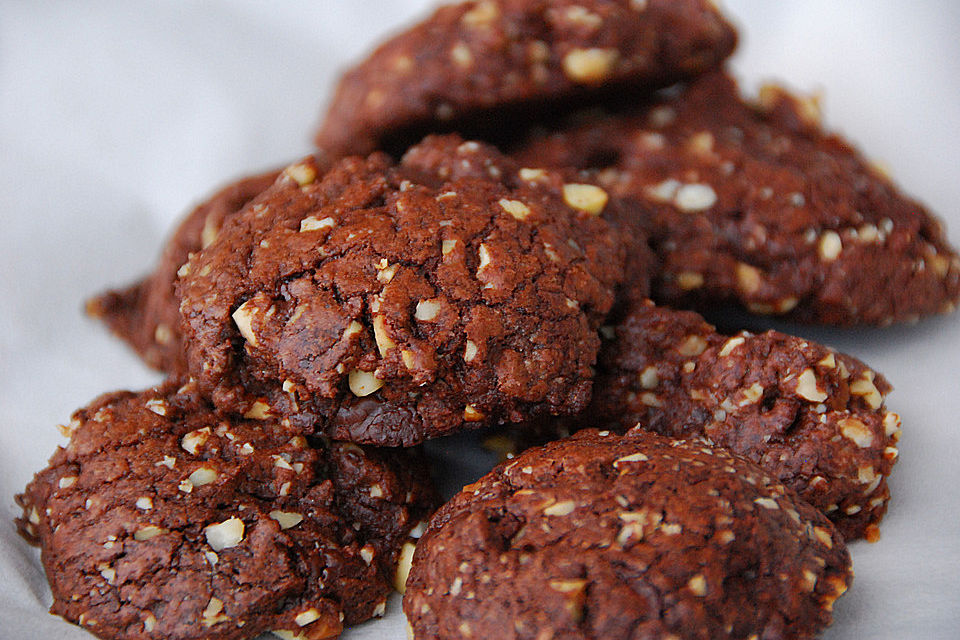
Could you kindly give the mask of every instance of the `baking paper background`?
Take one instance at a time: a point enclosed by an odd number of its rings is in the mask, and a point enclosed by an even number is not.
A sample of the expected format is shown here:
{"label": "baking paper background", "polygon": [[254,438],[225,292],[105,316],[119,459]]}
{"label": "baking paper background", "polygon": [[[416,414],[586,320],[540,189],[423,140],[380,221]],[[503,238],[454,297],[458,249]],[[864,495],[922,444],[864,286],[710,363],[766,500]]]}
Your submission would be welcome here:
{"label": "baking paper background", "polygon": [[[83,300],[109,286],[121,285],[148,271],[178,216],[226,181],[308,154],[313,129],[338,71],[386,34],[422,15],[430,3],[421,0],[355,1],[40,2],[0,0],[0,577],[0,638],[90,638],[85,632],[45,613],[51,601],[36,551],[15,536],[13,497],[63,441],[54,426],[100,393],[121,388],[141,389],[160,380],[100,326],[82,315]],[[960,83],[960,4],[950,0],[895,2],[727,0],[726,7],[741,28],[742,42],[732,66],[748,88],[774,77],[801,91],[822,91],[827,122],[888,168],[902,188],[924,201],[946,221],[954,245],[960,244]],[[838,602],[828,639],[960,638],[960,449],[957,424],[960,403],[960,314],[884,330],[828,330],[779,326],[853,353],[887,375],[896,388],[888,404],[904,418],[901,457],[890,484],[893,498],[879,544],[852,544],[856,577],[852,590]],[[346,640],[405,638],[396,598],[387,617],[344,633]],[[449,486],[483,471],[483,460],[461,461],[467,470]]]}

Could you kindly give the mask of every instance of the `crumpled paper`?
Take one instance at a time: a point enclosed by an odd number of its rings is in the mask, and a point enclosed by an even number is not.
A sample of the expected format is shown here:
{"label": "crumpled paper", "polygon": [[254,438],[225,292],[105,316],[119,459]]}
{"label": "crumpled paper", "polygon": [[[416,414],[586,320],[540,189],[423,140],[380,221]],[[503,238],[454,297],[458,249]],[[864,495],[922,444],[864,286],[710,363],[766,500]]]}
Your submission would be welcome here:
{"label": "crumpled paper", "polygon": [[[426,0],[261,3],[253,0],[52,2],[0,1],[0,214],[3,246],[0,252],[0,550],[0,637],[86,639],[88,633],[46,613],[50,598],[37,551],[18,538],[11,522],[18,512],[12,499],[63,441],[54,426],[101,393],[120,388],[140,389],[160,380],[100,326],[82,315],[82,301],[106,287],[124,284],[148,270],[178,216],[229,179],[309,154],[311,135],[338,72],[385,36],[427,12]],[[953,31],[960,22],[960,3],[932,0],[905,8],[902,2],[842,3],[820,0],[799,3],[729,0],[725,6],[741,27],[742,43],[732,65],[748,89],[773,76],[802,91],[822,91],[828,125],[842,131],[887,167],[905,190],[921,198],[945,219],[955,244],[960,240],[960,144],[960,50]],[[956,579],[960,565],[960,448],[954,424],[960,412],[960,316],[882,330],[832,330],[776,325],[855,354],[886,374],[897,388],[888,405],[904,418],[901,458],[891,482],[893,498],[879,544],[852,544],[856,579],[850,592],[838,602],[828,639],[955,638],[960,624]],[[404,621],[395,596],[385,617],[343,633],[349,640],[404,638]],[[483,472],[490,461],[454,446],[443,453],[463,471],[443,478],[449,492]]]}

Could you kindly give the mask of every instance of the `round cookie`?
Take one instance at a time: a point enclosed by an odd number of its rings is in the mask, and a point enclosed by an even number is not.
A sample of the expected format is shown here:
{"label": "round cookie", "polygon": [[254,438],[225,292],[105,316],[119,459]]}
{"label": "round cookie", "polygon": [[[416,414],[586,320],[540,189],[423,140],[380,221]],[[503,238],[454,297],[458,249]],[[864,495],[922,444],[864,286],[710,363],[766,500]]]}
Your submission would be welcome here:
{"label": "round cookie", "polygon": [[960,263],[939,221],[920,205],[901,194],[893,184],[844,140],[821,129],[815,102],[796,98],[772,86],[761,91],[758,104],[744,103],[733,80],[720,71],[663,93],[659,99],[613,115],[586,115],[568,127],[533,136],[518,153],[521,162],[543,165],[600,169],[601,184],[613,195],[632,202],[637,225],[648,235],[662,265],[654,283],[654,299],[665,304],[711,309],[719,302],[735,302],[759,314],[787,315],[794,320],[835,325],[874,324],[912,321],[923,315],[952,311],[960,295]]}
{"label": "round cookie", "polygon": [[225,219],[240,210],[253,198],[272,184],[278,175],[277,170],[267,173],[242,179],[225,187],[197,207],[184,218],[165,246],[153,273],[125,288],[107,291],[88,301],[86,308],[88,314],[103,321],[113,333],[123,340],[150,366],[170,374],[179,375],[186,371],[186,364],[179,326],[179,304],[174,288],[178,270],[188,259],[190,255],[213,241]]}
{"label": "round cookie", "polygon": [[696,440],[676,442],[635,428],[623,437],[592,430],[528,451],[468,486],[435,514],[414,555],[403,605],[415,639],[482,638],[672,638],[677,640],[731,638],[812,638],[830,622],[833,601],[846,590],[852,578],[849,555],[839,534],[825,517],[749,462]]}
{"label": "round cookie", "polygon": [[864,537],[876,541],[890,495],[887,480],[898,457],[899,417],[885,408],[883,399],[892,388],[887,381],[860,361],[813,342],[773,331],[755,335],[745,332],[731,336],[720,334],[697,314],[656,307],[650,301],[631,307],[624,320],[611,332],[601,352],[593,402],[588,413],[597,423],[622,432],[637,424],[668,437],[703,437],[761,466],[764,471],[828,516],[847,540]]}
{"label": "round cookie", "polygon": [[501,130],[507,121],[530,118],[532,112],[554,110],[559,101],[586,100],[600,92],[653,90],[714,67],[731,53],[737,36],[712,3],[705,0],[487,0],[442,6],[426,20],[382,44],[367,59],[343,74],[315,141],[327,158],[368,153],[376,149],[401,150],[427,133],[443,131]]}
{"label": "round cookie", "polygon": [[140,393],[121,392],[105,395],[75,414],[66,431],[71,437],[17,499],[24,513],[17,523],[22,534],[39,547],[53,595],[51,611],[105,639],[159,638],[250,639],[273,629],[287,637],[317,640],[337,637],[343,627],[383,613],[399,552],[436,502],[422,460],[411,451],[376,450],[347,443],[307,440],[281,423],[220,420],[190,389],[168,384]]}
{"label": "round cookie", "polygon": [[449,136],[427,138],[396,164],[382,154],[342,160],[320,179],[313,158],[287,168],[282,178],[221,229],[218,239],[187,262],[178,285],[191,375],[222,411],[258,416],[284,415],[297,427],[356,442],[406,446],[460,429],[548,414],[572,414],[588,403],[599,340],[597,329],[611,307],[623,267],[623,250],[613,229],[600,217],[607,195],[594,185],[566,183],[558,172],[527,172],[492,148]]}

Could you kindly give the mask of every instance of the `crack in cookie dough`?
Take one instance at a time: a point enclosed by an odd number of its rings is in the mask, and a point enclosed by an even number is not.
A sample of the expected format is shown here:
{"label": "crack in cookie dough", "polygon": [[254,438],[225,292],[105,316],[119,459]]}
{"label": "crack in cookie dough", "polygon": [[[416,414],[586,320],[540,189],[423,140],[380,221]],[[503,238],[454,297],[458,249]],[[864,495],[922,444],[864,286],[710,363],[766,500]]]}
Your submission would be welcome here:
{"label": "crack in cookie dough", "polygon": [[196,394],[191,382],[179,390],[174,382],[140,393],[121,392],[105,395],[72,417],[70,443],[57,451],[17,500],[24,511],[17,528],[29,540],[39,546],[54,599],[52,611],[104,638],[172,637],[242,639],[276,629],[319,639],[336,637],[345,625],[357,623],[381,612],[401,550],[437,501],[420,459],[414,452],[374,450],[349,443],[308,440],[284,423],[221,419]]}
{"label": "crack in cookie dough", "polygon": [[850,560],[842,538],[826,518],[756,466],[702,440],[674,441],[635,428],[623,437],[594,429],[523,453],[462,490],[436,513],[416,550],[403,604],[415,638],[628,637],[779,637],[812,638],[830,622],[832,605],[851,582]]}
{"label": "crack in cookie dough", "polygon": [[597,212],[572,206],[563,199],[564,174],[550,171],[532,183],[519,177],[520,167],[490,147],[448,136],[427,138],[396,165],[383,155],[345,159],[322,176],[313,159],[306,159],[224,225],[216,241],[189,260],[178,283],[190,371],[221,410],[243,414],[258,406],[255,412],[288,418],[296,427],[359,442],[404,446],[465,427],[582,411],[588,401],[599,340],[596,331],[614,302],[614,291],[621,279],[625,252],[614,229]]}

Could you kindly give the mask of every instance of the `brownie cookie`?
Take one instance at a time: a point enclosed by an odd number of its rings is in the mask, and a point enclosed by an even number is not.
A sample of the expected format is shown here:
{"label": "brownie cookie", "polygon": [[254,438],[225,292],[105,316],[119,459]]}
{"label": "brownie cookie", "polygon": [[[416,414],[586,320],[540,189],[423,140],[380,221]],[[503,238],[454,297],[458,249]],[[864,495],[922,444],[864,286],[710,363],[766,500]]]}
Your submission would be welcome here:
{"label": "brownie cookie", "polygon": [[534,137],[518,154],[525,164],[601,169],[602,184],[613,195],[633,202],[637,224],[648,234],[662,264],[653,288],[657,302],[708,309],[720,301],[738,302],[755,313],[787,315],[799,321],[838,325],[909,322],[923,315],[953,310],[960,293],[960,263],[937,219],[901,193],[844,140],[820,129],[815,102],[794,98],[781,89],[766,87],[756,105],[744,103],[733,80],[719,71],[663,93],[659,99],[614,115],[586,115],[568,128]]}
{"label": "brownie cookie", "polygon": [[606,193],[594,185],[565,182],[560,172],[527,171],[492,148],[451,136],[427,138],[396,164],[382,154],[344,159],[319,179],[314,158],[287,168],[280,179],[223,227],[217,239],[185,264],[178,286],[190,372],[222,411],[251,415],[286,416],[297,427],[356,442],[406,446],[463,428],[581,411],[589,401],[599,338],[596,331],[611,307],[623,269],[623,249],[613,228],[599,216],[606,205]]}
{"label": "brownie cookie", "polygon": [[892,389],[884,378],[856,359],[810,341],[773,331],[755,335],[745,332],[733,336],[721,335],[697,314],[656,307],[650,302],[634,306],[624,321],[611,332],[602,350],[593,403],[588,414],[594,422],[621,431],[637,425],[670,437],[703,437],[752,461],[805,500],[827,514],[847,540],[864,537],[876,541],[889,498],[887,480],[897,459],[900,418],[884,408],[884,396]]}
{"label": "brownie cookie", "polygon": [[703,0],[486,0],[440,7],[430,18],[384,43],[364,61],[343,75],[315,141],[327,157],[334,158],[353,153],[368,153],[376,149],[402,149],[429,132],[462,130],[466,120],[485,120],[487,127],[497,130],[514,117],[528,117],[532,111],[555,109],[558,102],[624,89],[653,90],[716,66],[733,51],[737,35],[711,2]]}
{"label": "brownie cookie", "polygon": [[154,272],[142,280],[122,289],[107,291],[87,302],[87,313],[103,321],[113,333],[129,344],[149,366],[171,374],[181,374],[187,370],[179,326],[179,304],[174,289],[177,271],[188,259],[190,255],[213,241],[225,219],[240,210],[253,198],[273,183],[279,173],[275,171],[241,180],[222,189],[186,216],[164,248]]}
{"label": "brownie cookie", "polygon": [[711,640],[719,638],[811,638],[830,623],[833,601],[846,590],[852,578],[849,555],[839,533],[821,514],[749,462],[696,440],[673,441],[635,428],[623,437],[590,430],[527,452],[468,486],[437,512],[417,546],[403,604],[415,639],[479,638],[661,638]]}
{"label": "brownie cookie", "polygon": [[268,630],[281,630],[286,637],[316,640],[336,637],[343,627],[382,613],[400,550],[435,502],[422,461],[411,452],[364,449],[354,444],[307,440],[283,424],[220,420],[190,391],[169,383],[139,394],[122,392],[106,395],[76,413],[66,431],[72,435],[66,448],[60,448],[17,500],[24,512],[17,524],[22,534],[39,547],[54,599],[51,611],[103,638],[253,638]]}

